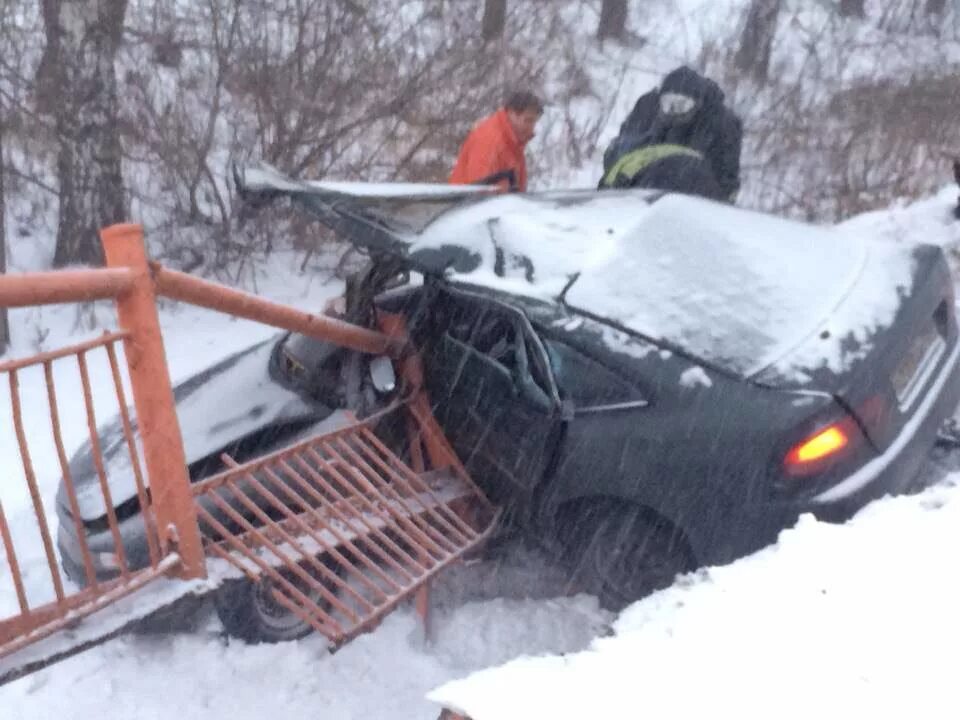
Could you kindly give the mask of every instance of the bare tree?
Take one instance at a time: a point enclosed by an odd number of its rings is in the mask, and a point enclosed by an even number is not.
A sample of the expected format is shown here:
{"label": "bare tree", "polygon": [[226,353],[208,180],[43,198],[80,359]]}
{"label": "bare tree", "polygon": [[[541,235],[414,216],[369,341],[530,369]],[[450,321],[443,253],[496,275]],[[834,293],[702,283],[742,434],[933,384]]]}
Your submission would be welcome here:
{"label": "bare tree", "polygon": [[482,22],[482,36],[485,41],[492,41],[502,36],[505,28],[506,13],[507,7],[507,0],[485,0]]}
{"label": "bare tree", "polygon": [[42,11],[46,34],[43,66],[52,74],[53,85],[60,90],[50,110],[54,116],[58,139],[57,169],[60,189],[60,209],[54,265],[61,266],[74,263],[102,264],[102,252],[97,234],[100,227],[126,219],[118,123],[118,99],[114,62],[121,40],[127,0],[42,0]]}
{"label": "bare tree", "polygon": [[773,43],[776,32],[778,19],[781,8],[781,0],[752,0],[748,10],[745,24],[741,34],[738,48],[735,55],[735,64],[742,71],[749,72],[756,81],[763,82],[767,79]]}
{"label": "bare tree", "polygon": [[925,9],[926,9],[927,14],[934,15],[940,15],[944,12],[946,4],[946,0],[927,0]]}
{"label": "bare tree", "polygon": [[597,36],[599,40],[612,39],[623,39],[627,31],[627,0],[603,0],[600,15],[597,32]]}
{"label": "bare tree", "polygon": [[[5,215],[4,156],[3,149],[4,127],[4,116],[2,99],[0,99],[0,274],[6,273],[6,252]],[[7,311],[6,307],[0,307],[0,354],[6,351],[9,340],[9,331]]]}
{"label": "bare tree", "polygon": [[850,17],[863,18],[866,16],[865,7],[865,0],[840,0],[839,13],[841,17]]}

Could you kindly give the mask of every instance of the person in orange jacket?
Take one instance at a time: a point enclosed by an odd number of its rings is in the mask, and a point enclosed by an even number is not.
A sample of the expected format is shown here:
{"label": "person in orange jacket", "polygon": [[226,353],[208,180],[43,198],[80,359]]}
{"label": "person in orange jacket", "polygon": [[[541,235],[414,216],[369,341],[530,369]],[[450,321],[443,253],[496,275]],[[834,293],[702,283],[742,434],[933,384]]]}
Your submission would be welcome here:
{"label": "person in orange jacket", "polygon": [[537,96],[528,91],[516,91],[511,94],[502,108],[478,122],[468,135],[461,148],[455,165],[449,179],[450,184],[496,184],[504,190],[525,192],[527,188],[527,175],[524,151],[526,145],[535,136],[535,127],[543,112],[543,104]]}

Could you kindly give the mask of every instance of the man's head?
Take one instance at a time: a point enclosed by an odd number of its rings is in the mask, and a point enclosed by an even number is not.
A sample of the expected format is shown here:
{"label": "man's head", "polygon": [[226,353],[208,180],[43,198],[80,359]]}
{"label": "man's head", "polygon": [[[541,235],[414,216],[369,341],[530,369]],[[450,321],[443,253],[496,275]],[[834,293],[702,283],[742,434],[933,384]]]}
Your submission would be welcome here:
{"label": "man's head", "polygon": [[[665,77],[660,89],[660,112],[661,116],[672,121],[681,123],[691,120],[698,110],[705,105],[708,97],[714,93],[715,83],[688,67],[682,66],[672,71]],[[720,92],[718,87],[715,92]]]}
{"label": "man's head", "polygon": [[515,91],[508,96],[504,106],[513,131],[521,145],[525,145],[535,136],[535,127],[543,112],[543,102],[534,94],[527,91]]}

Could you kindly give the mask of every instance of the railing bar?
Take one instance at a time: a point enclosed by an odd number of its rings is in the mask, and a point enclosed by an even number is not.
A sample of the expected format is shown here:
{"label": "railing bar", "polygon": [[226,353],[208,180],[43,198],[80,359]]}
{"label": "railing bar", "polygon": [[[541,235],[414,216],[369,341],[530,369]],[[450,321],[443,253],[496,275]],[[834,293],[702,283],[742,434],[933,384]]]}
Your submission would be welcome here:
{"label": "railing bar", "polygon": [[426,471],[426,465],[424,455],[422,434],[413,416],[408,412],[405,419],[407,435],[411,458],[411,464],[414,471],[419,473]]}
{"label": "railing bar", "polygon": [[108,522],[115,547],[116,554],[121,573],[125,579],[129,574],[125,551],[113,502],[112,495],[106,475],[98,433],[90,383],[85,354],[81,352],[77,356],[80,372],[91,444],[91,449],[105,505]]}
{"label": "railing bar", "polygon": [[[389,507],[384,508],[376,504],[362,492],[362,475],[360,482],[348,479],[334,466],[339,463],[352,474],[354,470],[341,459],[337,460],[323,458],[314,448],[309,448],[308,453],[312,455],[316,462],[353,494],[348,496],[333,489],[334,495],[348,508],[357,515],[361,522],[375,530],[387,546],[403,560],[409,563],[412,571],[422,573],[427,571],[429,565],[423,563],[393,541],[387,530],[396,533],[402,542],[419,549],[419,543],[396,521],[396,516]],[[355,506],[351,500],[357,500],[361,506],[384,522],[384,528],[374,528],[362,511]],[[312,475],[314,471],[300,458],[301,463]],[[414,578],[407,571],[408,577]]]}
{"label": "railing bar", "polygon": [[12,642],[0,648],[0,658],[7,656],[32,643],[44,639],[78,619],[88,616],[114,602],[138,590],[150,582],[164,575],[181,562],[178,554],[172,553],[163,558],[157,568],[148,568],[133,575],[128,583],[117,585],[107,592],[93,596],[87,604],[71,609],[71,617],[62,617],[58,620],[17,638]]}
{"label": "railing bar", "polygon": [[[384,530],[375,526],[341,493],[331,486],[329,492],[333,495],[336,502],[330,502],[314,489],[308,485],[304,485],[304,489],[314,498],[325,504],[327,510],[352,528],[354,527],[352,520],[335,505],[337,501],[343,504],[344,508],[356,516],[357,520],[369,530],[371,534],[376,534],[395,553],[400,557],[404,557],[421,570],[425,571],[426,567],[420,565],[408,554],[394,542]],[[376,543],[371,541],[369,546],[395,568],[404,574],[412,582],[415,576],[398,560],[394,558]],[[293,457],[314,480],[319,482],[322,478],[316,470],[309,466],[303,458],[298,455]],[[328,465],[328,472],[338,476],[343,485],[349,484]],[[314,454],[318,463],[328,464],[312,450],[307,450]],[[281,465],[286,465],[286,461],[281,461]]]}
{"label": "railing bar", "polygon": [[[421,503],[420,495],[425,494],[435,503],[434,507],[440,509],[427,511],[449,530],[459,536],[462,542],[469,542],[475,534],[446,504],[442,503],[425,481],[402,463],[398,462],[399,468],[395,469],[390,467],[376,451],[378,451],[388,458],[396,458],[393,454],[372,432],[361,430],[356,439],[361,452],[369,457],[373,462],[386,471],[391,472],[396,476],[398,481],[412,491]],[[447,509],[454,518],[456,522],[467,527],[468,532],[464,533],[463,529],[456,524],[450,522],[442,513],[442,509]],[[368,439],[372,442],[376,450],[367,444]]]}
{"label": "railing bar", "polygon": [[424,392],[420,391],[411,398],[407,405],[407,411],[414,417],[420,430],[425,443],[434,443],[441,446],[443,451],[448,457],[450,465],[463,482],[473,489],[476,496],[476,500],[489,511],[496,511],[494,506],[471,477],[446,438],[440,430],[438,423],[430,410],[429,402]]}
{"label": "railing bar", "polygon": [[[362,570],[342,554],[336,546],[322,540],[299,515],[295,514],[291,517],[295,524],[322,546],[346,569],[356,575],[364,584],[377,593],[384,594],[383,590],[365,575]],[[283,479],[276,474],[270,467],[263,469],[273,481],[289,495],[293,495],[302,505],[302,498],[291,490]],[[257,490],[267,498],[269,502],[283,505],[282,501],[278,498],[251,475],[247,475]],[[323,522],[324,528],[330,532],[339,540],[343,542],[342,536],[329,524],[324,522],[312,508],[306,505],[306,512]],[[371,561],[368,566],[378,572],[389,582],[389,578]],[[364,554],[358,553],[360,558],[368,560]],[[361,601],[366,602],[361,596]]]}
{"label": "railing bar", "polygon": [[65,596],[62,581],[57,563],[56,556],[35,474],[23,425],[20,399],[18,374],[15,370],[9,372],[9,381],[11,397],[13,420],[26,480],[28,486],[53,584],[58,603],[63,603]]}
{"label": "railing bar", "polygon": [[[294,602],[279,588],[271,588],[277,602],[296,615],[302,620],[307,623],[323,636],[332,641],[335,636],[344,634],[342,633],[337,633],[329,627],[329,623],[323,622],[306,611]],[[333,617],[315,605],[318,614],[324,619],[331,622],[333,621]]]}
{"label": "railing bar", "polygon": [[48,360],[43,363],[54,440],[63,479],[63,484],[67,494],[74,523],[74,527],[81,550],[85,574],[89,584],[93,588],[98,588],[98,582],[82,519],[74,485],[62,437],[55,383],[52,371],[52,361]]}
{"label": "railing bar", "polygon": [[0,502],[0,534],[2,538],[8,562],[11,572],[20,610],[23,616],[29,617],[30,613],[30,609],[28,604],[20,570],[13,543],[12,538],[3,508],[2,502]]}
{"label": "railing bar", "polygon": [[241,563],[236,557],[228,551],[224,549],[216,542],[210,542],[206,545],[205,550],[228,562],[245,574],[252,582],[259,582],[259,578],[245,563]]}
{"label": "railing bar", "polygon": [[268,324],[370,354],[385,354],[398,358],[406,346],[404,340],[324,315],[314,315],[270,301],[249,293],[224,287],[192,276],[188,274],[167,269],[156,263],[151,263],[151,270],[158,293],[176,299],[218,311]]}
{"label": "railing bar", "polygon": [[474,529],[446,504],[440,502],[428,483],[398,459],[374,433],[367,428],[363,428],[358,432],[361,437],[373,444],[383,457],[394,460],[400,472],[405,474],[412,482],[413,486],[421,485],[426,493],[437,505],[446,510],[448,515],[457,527],[459,533],[465,541],[475,537],[478,532]]}
{"label": "railing bar", "polygon": [[85,302],[93,300],[115,298],[129,289],[134,284],[134,275],[129,268],[99,268],[72,271],[66,270],[25,273],[11,273],[0,276],[0,307],[22,307],[52,304]]}
{"label": "railing bar", "polygon": [[144,523],[149,555],[151,566],[155,566],[159,561],[160,553],[158,540],[151,527],[152,508],[150,507],[139,456],[133,434],[132,426],[124,392],[114,343],[110,343],[105,346],[114,380],[116,392],[124,433],[134,475],[138,498]]}
{"label": "railing bar", "polygon": [[[246,470],[255,472],[265,465],[272,463],[276,460],[307,449],[315,443],[318,438],[312,437],[246,462],[241,466]],[[337,437],[342,434],[352,432],[358,427],[374,424],[384,417],[397,410],[403,406],[403,400],[397,400],[387,407],[360,420],[322,435],[325,438]],[[234,475],[233,470],[225,470],[201,481],[192,485],[193,495],[204,494],[217,487]]]}
{"label": "railing bar", "polygon": [[[386,528],[396,533],[402,541],[414,549],[412,554],[402,550],[404,557],[422,573],[427,571],[433,559],[428,553],[426,557],[427,563],[423,562],[423,549],[421,541],[413,535],[420,529],[408,520],[405,515],[390,503],[386,502],[381,504],[375,503],[364,492],[371,492],[373,497],[385,499],[380,492],[352,463],[348,463],[334,448],[320,443],[331,457],[329,461],[321,456],[314,447],[308,451],[327,468],[328,472],[338,478],[351,493],[350,497],[357,500],[372,513],[382,518]],[[346,476],[338,470],[338,466],[346,471]],[[407,526],[412,524],[413,532]]]}
{"label": "railing bar", "polygon": [[[355,493],[354,497],[358,498],[382,517],[388,518],[392,524],[392,529],[399,533],[407,543],[418,550],[422,550],[422,529],[411,520],[409,511],[405,513],[399,507],[399,503],[392,503],[354,462],[348,462],[338,449],[323,438],[317,445],[330,456],[328,463],[331,471],[336,473],[338,477],[345,481],[351,492]],[[314,449],[310,450],[317,458],[322,456]],[[346,477],[338,471],[337,466],[347,473]],[[372,498],[378,498],[382,503],[372,503]]]}
{"label": "railing bar", "polygon": [[[324,584],[314,579],[301,567],[297,561],[290,557],[258,528],[240,514],[218,495],[214,493],[207,496],[236,523],[247,531],[283,563],[285,567],[302,579],[311,587],[319,592],[329,602],[350,618],[351,622],[357,622],[359,618],[348,608],[342,604],[336,596],[328,590]],[[248,552],[247,556],[253,560],[254,555]],[[236,492],[234,486],[228,485],[229,488]]]}
{"label": "railing bar", "polygon": [[[341,437],[334,441],[347,453],[351,456],[360,471],[364,471],[378,491],[392,495],[399,505],[405,509],[420,534],[442,556],[457,549],[457,545],[437,531],[428,523],[421,521],[422,525],[416,522],[419,518],[419,514],[415,513],[396,489],[389,483],[383,481],[379,474],[346,442]],[[436,539],[429,534],[432,529]]]}
{"label": "railing bar", "polygon": [[[419,543],[401,524],[402,517],[388,504],[382,507],[376,504],[364,494],[364,483],[380,498],[380,493],[360,474],[331,449],[326,450],[335,456],[329,461],[318,453],[316,449],[311,447],[307,450],[313,457],[320,464],[346,488],[353,494],[345,499],[346,506],[352,509],[351,497],[359,501],[361,505],[383,520],[386,528],[396,533],[402,541],[418,550],[422,550]],[[395,544],[382,529],[381,534],[390,548],[396,552],[420,572],[426,572],[429,566]],[[345,476],[335,467],[335,463],[341,465],[352,479]],[[357,513],[363,523],[368,523],[362,513]],[[338,492],[337,497],[343,497]]]}
{"label": "railing bar", "polygon": [[[364,456],[378,466],[382,474],[371,467],[371,472],[383,487],[388,488],[404,503],[408,502],[412,505],[425,530],[454,547],[470,539],[445,520],[437,507],[429,507],[422,497],[427,494],[440,509],[445,505],[429,492],[424,482],[417,477],[415,483],[411,483],[399,472],[385,463],[379,455],[358,435],[350,437],[350,448],[365,463]],[[451,532],[453,537],[449,537],[432,523],[431,519],[447,526],[447,530]],[[423,485],[422,489],[417,488],[417,484]],[[405,490],[410,495],[404,495]],[[417,504],[421,509],[417,510]]]}
{"label": "railing bar", "polygon": [[[364,540],[365,544],[387,558],[386,562],[393,562],[406,576],[412,580],[412,576],[407,573],[400,564],[394,560],[374,542],[369,538],[362,538],[353,524],[337,511],[333,510],[333,505],[320,494],[320,505],[316,509],[311,507],[299,493],[285,483],[280,484],[286,494],[305,511],[319,517],[318,508],[328,514],[332,514],[339,520],[350,527],[358,538]],[[375,562],[351,539],[342,533],[332,524],[322,520],[325,529],[335,536],[340,544],[349,547],[356,556],[360,558],[363,563],[389,584],[400,590],[402,586],[397,583]],[[284,460],[277,461],[281,470],[296,484],[302,488],[309,488],[309,483]]]}
{"label": "railing bar", "polygon": [[116,331],[114,332],[107,332],[96,338],[77,344],[41,353],[25,358],[6,361],[0,364],[0,373],[22,369],[70,356],[108,344],[127,337],[129,333],[125,331]]}
{"label": "railing bar", "polygon": [[[497,523],[493,522],[469,545],[459,549],[456,553],[438,563],[426,573],[418,585],[422,587],[440,572],[459,558],[468,550],[488,538]],[[354,629],[344,640],[349,640],[359,632],[374,625],[385,616],[396,608],[399,603],[409,596],[409,593],[394,598],[379,608],[377,614],[367,619],[364,624]]]}
{"label": "railing bar", "polygon": [[[395,518],[398,526],[403,525],[405,534],[411,538],[411,544],[420,549],[424,549],[424,543],[429,546],[433,546],[436,552],[442,555],[446,552],[436,544],[409,515],[409,509],[401,503],[396,503],[405,508],[408,514],[401,512],[390,503],[384,503],[384,510]],[[358,484],[361,488],[373,493],[377,496],[385,497],[377,487],[362,471],[355,463],[348,463],[344,457],[334,447],[322,441],[321,446],[332,455]]]}
{"label": "railing bar", "polygon": [[[250,560],[272,579],[280,585],[289,585],[293,592],[291,594],[304,605],[316,607],[315,603],[298,589],[281,576],[279,572],[255,554],[209,512],[206,508],[198,504],[197,509],[198,514],[202,515],[207,523],[228,543],[234,547],[240,554]],[[344,630],[340,625],[331,619],[331,622],[337,633],[343,634]],[[254,535],[259,534],[255,528],[251,528]],[[215,495],[210,495],[215,500],[219,498]]]}
{"label": "railing bar", "polygon": [[[266,513],[232,482],[225,485],[266,527],[270,527],[301,556],[315,568],[330,582],[336,585],[340,585],[369,609],[373,609],[373,605],[366,601],[356,590],[340,580],[333,571],[317,558],[314,553],[309,553],[296,538],[291,535],[281,524],[271,519]],[[268,491],[254,478],[251,473],[246,476],[258,491],[273,505],[286,513],[288,519],[296,521],[297,516],[293,513]],[[324,547],[330,547],[324,543]]]}

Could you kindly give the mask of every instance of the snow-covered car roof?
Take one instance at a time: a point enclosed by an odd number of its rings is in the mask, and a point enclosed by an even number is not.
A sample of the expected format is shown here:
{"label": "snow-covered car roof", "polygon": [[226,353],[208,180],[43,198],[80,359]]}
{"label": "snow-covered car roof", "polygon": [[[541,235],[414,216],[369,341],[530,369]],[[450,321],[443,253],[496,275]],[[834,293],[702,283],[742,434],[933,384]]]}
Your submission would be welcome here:
{"label": "snow-covered car roof", "polygon": [[259,168],[247,171],[241,187],[253,193],[285,193],[322,215],[332,213],[355,221],[346,227],[346,240],[406,256],[413,267],[461,281],[549,302],[564,302],[569,308],[600,318],[647,338],[665,341],[741,376],[752,376],[812,342],[831,319],[832,346],[813,344],[814,352],[803,353],[805,363],[829,365],[840,351],[840,340],[851,333],[859,337],[891,322],[903,293],[911,284],[910,248],[828,228],[796,222],[690,196],[643,190],[596,191],[580,190],[522,194],[490,194],[489,189],[447,185],[302,183]]}

